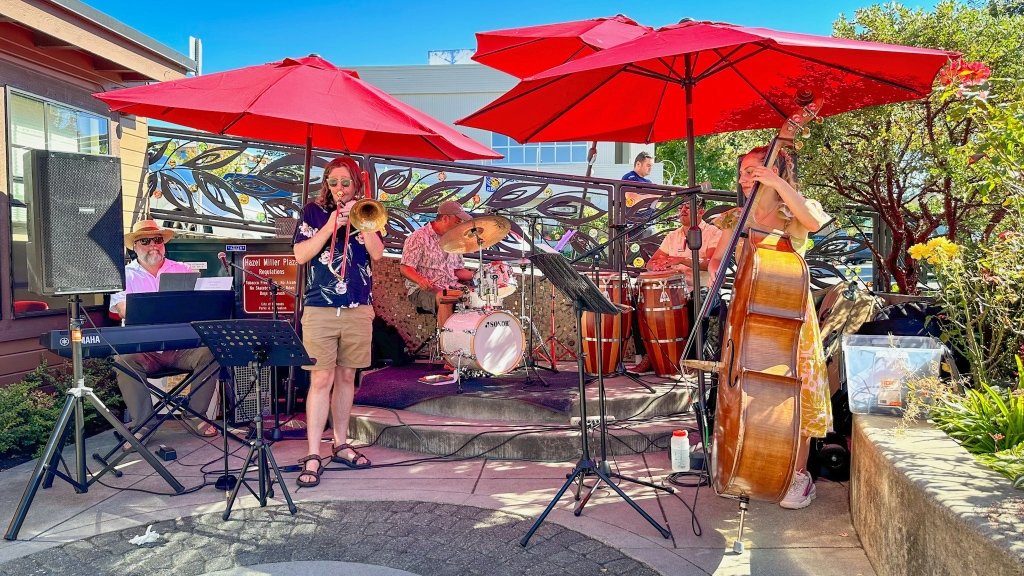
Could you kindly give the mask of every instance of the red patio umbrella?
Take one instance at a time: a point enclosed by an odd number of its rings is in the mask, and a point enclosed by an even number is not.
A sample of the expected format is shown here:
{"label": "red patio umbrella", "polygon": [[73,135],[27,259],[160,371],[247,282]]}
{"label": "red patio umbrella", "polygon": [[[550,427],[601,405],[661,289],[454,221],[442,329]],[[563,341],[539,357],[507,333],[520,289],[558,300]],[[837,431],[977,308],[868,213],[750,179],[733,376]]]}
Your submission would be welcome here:
{"label": "red patio umbrella", "polygon": [[494,159],[502,156],[458,131],[361,80],[356,72],[339,68],[316,55],[217,73],[94,94],[114,111],[162,120],[214,133],[264,140],[306,147],[306,175],[303,193],[303,204],[308,194],[308,176],[312,146],[346,152],[380,154],[445,160]]}
{"label": "red patio umbrella", "polygon": [[652,143],[687,137],[690,150],[690,185],[695,184],[692,147],[694,136],[749,129],[776,127],[795,109],[795,94],[809,90],[824,101],[823,115],[831,115],[868,106],[923,98],[929,94],[937,71],[957,53],[708,22],[684,21],[532,76],[487,106],[456,123],[501,132],[521,142],[560,141],[586,139]]}
{"label": "red patio umbrella", "polygon": [[[472,58],[478,62],[522,79],[551,68],[586,56],[636,38],[653,31],[651,27],[643,26],[622,14],[616,16],[477,33],[477,50]],[[586,176],[590,177],[596,155],[597,140],[593,140],[588,155],[588,164]]]}
{"label": "red patio umbrella", "polygon": [[650,27],[640,25],[626,16],[620,14],[616,16],[476,33],[477,50],[471,59],[519,78],[525,78],[548,69],[586,56],[636,38],[654,30]]}

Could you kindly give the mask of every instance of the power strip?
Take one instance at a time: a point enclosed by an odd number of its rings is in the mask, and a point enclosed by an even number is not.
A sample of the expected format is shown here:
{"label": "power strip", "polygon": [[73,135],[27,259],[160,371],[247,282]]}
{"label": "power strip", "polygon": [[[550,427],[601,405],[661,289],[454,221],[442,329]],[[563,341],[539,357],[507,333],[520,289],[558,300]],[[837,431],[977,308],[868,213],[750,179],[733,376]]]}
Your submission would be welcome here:
{"label": "power strip", "polygon": [[[598,428],[600,424],[600,416],[587,416],[587,426],[588,430],[593,430]],[[579,427],[581,421],[580,417],[570,417],[570,425],[573,427]],[[616,419],[613,415],[609,415],[605,416],[605,423],[613,423]]]}

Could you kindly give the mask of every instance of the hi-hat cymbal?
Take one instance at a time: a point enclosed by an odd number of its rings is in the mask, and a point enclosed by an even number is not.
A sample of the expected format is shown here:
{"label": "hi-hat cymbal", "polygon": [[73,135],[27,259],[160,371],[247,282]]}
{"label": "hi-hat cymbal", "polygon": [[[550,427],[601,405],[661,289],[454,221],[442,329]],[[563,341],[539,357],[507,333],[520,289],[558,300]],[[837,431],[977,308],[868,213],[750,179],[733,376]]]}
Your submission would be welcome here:
{"label": "hi-hat cymbal", "polygon": [[505,217],[494,215],[484,215],[461,223],[444,234],[439,241],[442,249],[449,253],[460,254],[474,252],[480,249],[485,249],[499,242],[506,237],[511,229],[511,222]]}

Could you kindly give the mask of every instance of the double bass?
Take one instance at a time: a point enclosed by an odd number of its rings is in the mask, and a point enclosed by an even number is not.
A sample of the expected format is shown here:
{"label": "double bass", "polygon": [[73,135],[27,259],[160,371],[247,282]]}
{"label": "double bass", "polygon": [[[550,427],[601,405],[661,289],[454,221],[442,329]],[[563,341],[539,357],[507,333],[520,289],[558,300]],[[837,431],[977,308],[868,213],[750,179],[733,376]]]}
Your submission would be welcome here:
{"label": "double bass", "polygon": [[[729,254],[733,254],[740,237],[744,238],[737,265],[727,323],[723,327],[721,360],[717,362],[687,361],[683,364],[718,373],[718,393],[711,454],[714,487],[719,494],[775,502],[782,501],[791,483],[801,442],[800,425],[801,380],[798,370],[799,336],[805,319],[810,287],[808,268],[803,258],[794,248],[788,235],[778,232],[744,228],[761,184],[755,182],[729,248]],[[788,118],[771,143],[764,165],[774,165],[780,147],[794,142],[796,136],[818,113],[821,105],[808,94],[797,100],[803,109]]]}

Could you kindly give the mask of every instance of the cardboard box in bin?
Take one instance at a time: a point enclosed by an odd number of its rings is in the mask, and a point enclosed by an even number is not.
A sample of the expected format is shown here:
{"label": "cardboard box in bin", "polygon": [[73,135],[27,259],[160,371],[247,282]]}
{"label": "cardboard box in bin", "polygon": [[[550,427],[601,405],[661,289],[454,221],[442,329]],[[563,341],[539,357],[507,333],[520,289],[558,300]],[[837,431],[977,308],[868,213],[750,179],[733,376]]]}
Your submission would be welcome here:
{"label": "cardboard box in bin", "polygon": [[940,364],[945,348],[937,339],[931,337],[878,335],[844,335],[842,341],[843,363],[851,413],[901,415],[907,405],[908,383],[921,379],[940,376]]}

